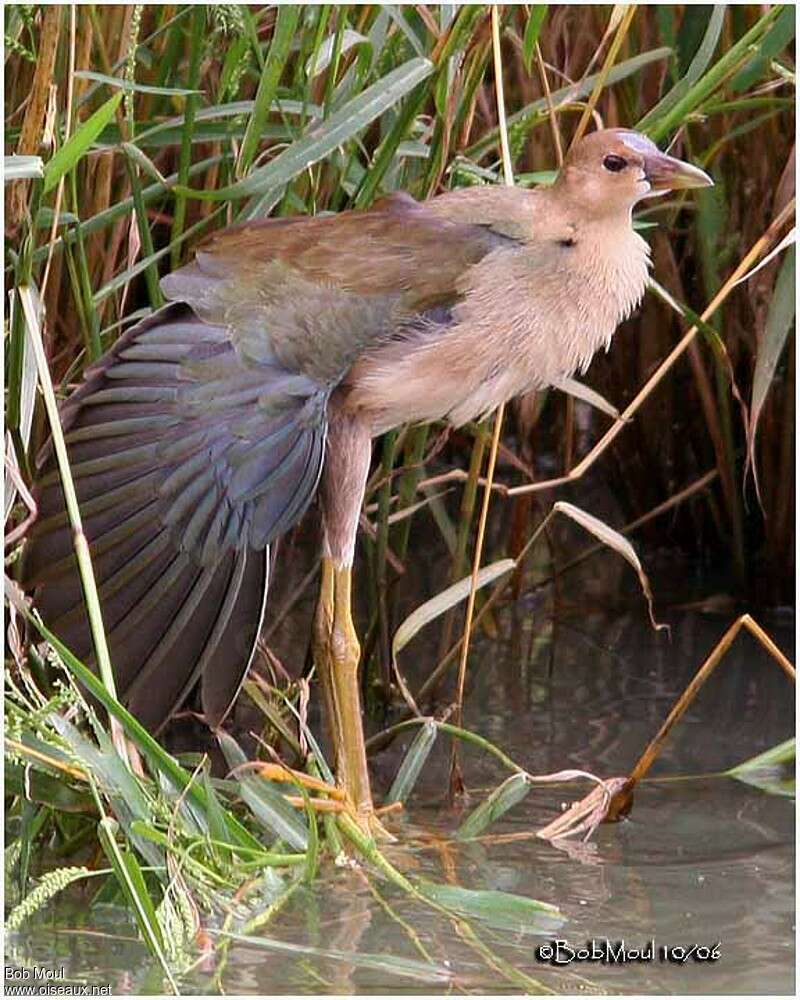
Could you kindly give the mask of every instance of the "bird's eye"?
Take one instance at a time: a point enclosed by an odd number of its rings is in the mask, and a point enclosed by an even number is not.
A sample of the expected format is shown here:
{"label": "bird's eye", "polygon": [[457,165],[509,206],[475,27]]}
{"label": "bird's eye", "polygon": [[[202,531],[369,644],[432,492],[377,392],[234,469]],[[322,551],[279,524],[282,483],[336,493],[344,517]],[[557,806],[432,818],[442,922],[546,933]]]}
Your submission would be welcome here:
{"label": "bird's eye", "polygon": [[604,158],[603,163],[604,168],[612,172],[618,172],[622,170],[627,166],[627,162],[625,158],[614,154],[609,154]]}

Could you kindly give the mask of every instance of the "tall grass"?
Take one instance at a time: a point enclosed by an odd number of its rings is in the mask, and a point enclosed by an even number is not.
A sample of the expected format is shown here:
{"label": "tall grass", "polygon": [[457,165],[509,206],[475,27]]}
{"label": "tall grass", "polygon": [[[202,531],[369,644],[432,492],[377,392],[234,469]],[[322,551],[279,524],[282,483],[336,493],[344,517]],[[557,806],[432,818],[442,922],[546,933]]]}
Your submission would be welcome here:
{"label": "tall grass", "polygon": [[[25,332],[41,321],[29,315],[41,298],[46,357],[53,381],[64,395],[127,325],[161,304],[158,276],[188,260],[195,244],[217,227],[267,214],[296,215],[363,207],[399,188],[421,198],[461,185],[503,183],[502,140],[506,134],[516,184],[546,183],[577,130],[596,124],[635,126],[711,172],[717,185],[693,198],[660,199],[638,217],[653,250],[657,288],[572,395],[549,392],[511,405],[500,442],[490,521],[502,510],[483,562],[514,572],[514,589],[526,586],[526,544],[542,527],[527,487],[554,478],[579,489],[567,473],[610,433],[591,470],[611,486],[639,547],[671,546],[722,570],[727,590],[746,602],[792,600],[794,564],[794,249],[777,255],[741,284],[728,280],[742,260],[758,261],[784,236],[794,211],[794,10],[789,6],[506,6],[499,9],[507,129],[499,128],[488,5],[289,5],[259,7],[234,5],[5,6],[5,29],[6,161],[6,282],[11,304],[6,323],[7,528],[23,524],[34,456],[49,431],[37,402],[36,370]],[[308,799],[332,800],[294,773],[295,806],[288,807],[274,778],[212,779],[204,762],[187,771],[146,736],[100,686],[95,693],[143,756],[151,779],[136,778],[123,767],[90,708],[72,686],[43,695],[38,680],[47,666],[15,645],[18,662],[9,682],[9,710],[16,885],[24,895],[36,849],[51,834],[62,846],[95,840],[168,978],[182,964],[195,931],[182,890],[207,909],[229,907],[238,933],[246,935],[265,915],[236,900],[237,871],[282,880],[282,899],[315,871],[321,852],[348,842],[387,877],[450,915],[481,909],[467,897],[446,902],[398,873],[335,814]],[[411,534],[423,531],[451,562],[451,585],[468,573],[488,431],[477,425],[445,439],[439,427],[410,428],[383,439],[367,499],[365,541],[371,573],[361,575],[360,597],[369,614],[365,648],[386,693],[399,650],[392,588],[400,573],[414,573]],[[273,728],[291,746],[313,738],[293,714],[304,702],[253,686]],[[405,796],[436,736],[424,726],[395,787]],[[488,595],[475,594],[476,624],[486,623],[512,578],[504,576]],[[442,673],[461,655],[454,619],[444,619]],[[624,539],[584,516],[582,524],[642,568]],[[528,789],[520,767],[495,796],[507,808]],[[426,612],[430,621],[468,594],[463,585]],[[96,733],[90,740],[63,717],[71,711],[88,718]],[[89,685],[94,682],[54,640],[57,658]],[[181,880],[161,877],[176,856],[183,860]],[[300,594],[276,592],[272,607],[285,609]],[[634,419],[620,426],[613,420],[633,399]],[[312,746],[309,769],[325,772],[324,758]],[[226,746],[230,767],[242,764],[234,744]],[[668,367],[659,367],[678,342],[683,345]],[[15,597],[15,614],[31,614]]]}

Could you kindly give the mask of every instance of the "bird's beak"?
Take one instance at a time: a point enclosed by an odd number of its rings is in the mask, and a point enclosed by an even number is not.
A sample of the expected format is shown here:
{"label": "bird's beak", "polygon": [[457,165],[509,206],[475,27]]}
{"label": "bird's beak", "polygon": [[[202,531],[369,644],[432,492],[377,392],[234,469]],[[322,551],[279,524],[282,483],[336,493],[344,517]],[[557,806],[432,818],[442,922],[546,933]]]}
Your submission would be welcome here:
{"label": "bird's beak", "polygon": [[664,192],[669,190],[697,188],[713,186],[714,182],[708,174],[696,166],[660,152],[646,156],[644,165],[646,177],[650,184],[652,191]]}

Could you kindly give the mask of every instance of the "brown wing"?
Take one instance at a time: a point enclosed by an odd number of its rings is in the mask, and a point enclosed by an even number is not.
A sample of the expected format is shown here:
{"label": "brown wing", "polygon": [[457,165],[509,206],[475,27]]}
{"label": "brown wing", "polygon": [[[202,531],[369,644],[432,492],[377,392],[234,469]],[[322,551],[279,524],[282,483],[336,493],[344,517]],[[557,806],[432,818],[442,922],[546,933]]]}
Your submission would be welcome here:
{"label": "brown wing", "polygon": [[393,195],[366,212],[346,212],[338,215],[264,220],[248,223],[220,232],[199,248],[194,262],[162,280],[166,297],[188,303],[205,322],[226,324],[239,353],[258,361],[275,356],[282,365],[329,384],[337,382],[364,348],[393,334],[398,327],[436,307],[454,303],[459,297],[464,274],[490,251],[513,242],[484,226],[464,224],[440,217],[406,195]]}

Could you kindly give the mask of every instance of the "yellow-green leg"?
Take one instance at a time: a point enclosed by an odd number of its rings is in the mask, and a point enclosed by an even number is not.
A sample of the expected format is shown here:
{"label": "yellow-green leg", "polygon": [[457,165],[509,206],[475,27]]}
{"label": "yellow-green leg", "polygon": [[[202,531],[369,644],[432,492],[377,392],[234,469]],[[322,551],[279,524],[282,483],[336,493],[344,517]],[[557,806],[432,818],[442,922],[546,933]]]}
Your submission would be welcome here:
{"label": "yellow-green leg", "polygon": [[360,824],[366,829],[374,830],[376,826],[367,765],[361,710],[359,683],[360,647],[351,614],[351,570],[349,566],[339,568],[327,557],[322,560],[322,577],[315,627],[314,656],[322,683],[329,728],[334,749],[337,784],[344,790],[347,800]]}

